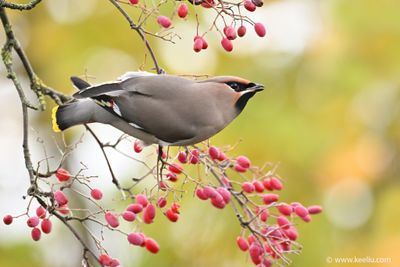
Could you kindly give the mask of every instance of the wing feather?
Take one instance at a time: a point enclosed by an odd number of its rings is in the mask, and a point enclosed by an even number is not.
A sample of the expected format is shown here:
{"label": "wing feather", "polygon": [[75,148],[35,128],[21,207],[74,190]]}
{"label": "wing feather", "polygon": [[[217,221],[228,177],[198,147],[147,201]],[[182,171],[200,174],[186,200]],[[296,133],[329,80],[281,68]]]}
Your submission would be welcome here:
{"label": "wing feather", "polygon": [[123,92],[124,91],[122,87],[120,86],[120,82],[109,82],[105,83],[91,86],[76,93],[72,96],[78,99],[87,98],[91,98],[102,95],[116,96]]}

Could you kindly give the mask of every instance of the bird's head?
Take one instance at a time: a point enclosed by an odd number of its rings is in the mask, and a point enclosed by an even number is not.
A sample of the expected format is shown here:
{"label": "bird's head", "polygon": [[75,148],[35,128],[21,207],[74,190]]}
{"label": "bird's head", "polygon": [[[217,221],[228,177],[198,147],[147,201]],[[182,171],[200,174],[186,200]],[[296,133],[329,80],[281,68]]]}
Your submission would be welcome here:
{"label": "bird's head", "polygon": [[216,82],[224,85],[225,90],[232,90],[235,94],[235,106],[240,113],[244,109],[249,99],[254,96],[258,92],[264,90],[264,85],[255,83],[239,77],[233,76],[220,76],[218,77],[214,77],[207,80],[208,81]]}

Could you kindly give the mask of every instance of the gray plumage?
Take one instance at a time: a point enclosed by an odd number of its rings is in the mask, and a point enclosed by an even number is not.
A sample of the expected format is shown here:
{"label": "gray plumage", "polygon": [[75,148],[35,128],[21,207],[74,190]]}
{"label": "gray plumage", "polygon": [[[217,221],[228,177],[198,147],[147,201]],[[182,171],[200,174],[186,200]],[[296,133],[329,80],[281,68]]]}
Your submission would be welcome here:
{"label": "gray plumage", "polygon": [[149,75],[148,73],[134,72],[125,75],[118,81],[92,86],[76,77],[70,78],[80,91],[74,94],[77,101],[59,107],[55,114],[55,122],[61,131],[77,124],[96,122],[109,124],[128,134],[140,139],[148,144],[155,143],[162,145],[191,145],[207,139],[214,135],[224,128],[242,111],[248,100],[258,91],[262,90],[262,86],[237,77],[227,76],[216,77],[198,81],[170,75]]}

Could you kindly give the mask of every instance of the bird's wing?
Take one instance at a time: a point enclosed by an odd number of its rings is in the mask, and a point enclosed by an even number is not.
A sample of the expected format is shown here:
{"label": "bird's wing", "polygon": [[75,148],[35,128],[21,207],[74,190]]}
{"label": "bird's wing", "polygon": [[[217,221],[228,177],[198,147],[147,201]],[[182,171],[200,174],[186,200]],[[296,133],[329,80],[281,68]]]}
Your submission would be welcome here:
{"label": "bird's wing", "polygon": [[101,84],[91,86],[78,92],[73,95],[74,98],[78,99],[87,98],[91,98],[105,94],[109,95],[113,95],[115,96],[120,94],[123,89],[121,88],[120,83],[121,82],[117,82],[113,81],[115,82],[109,82]]}
{"label": "bird's wing", "polygon": [[[156,74],[145,72],[128,72],[123,75],[116,81],[107,82],[91,86],[89,84],[77,77],[70,77],[75,86],[82,90],[73,95],[76,99],[87,98],[91,98],[96,97],[102,95],[114,96],[118,96],[123,93],[127,91],[131,91],[136,92],[135,85],[135,79],[143,77],[156,76]],[[126,80],[131,80],[129,88],[121,86]],[[90,86],[83,87],[88,84]]]}
{"label": "bird's wing", "polygon": [[76,76],[73,76],[70,78],[75,88],[76,87],[78,90],[82,90],[87,88],[91,86],[89,83],[80,78]]}

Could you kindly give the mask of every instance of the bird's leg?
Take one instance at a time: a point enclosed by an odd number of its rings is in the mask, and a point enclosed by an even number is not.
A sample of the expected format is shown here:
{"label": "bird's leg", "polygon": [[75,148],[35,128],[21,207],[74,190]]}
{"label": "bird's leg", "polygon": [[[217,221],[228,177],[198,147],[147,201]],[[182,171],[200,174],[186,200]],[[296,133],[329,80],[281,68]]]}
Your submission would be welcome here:
{"label": "bird's leg", "polygon": [[[162,179],[162,175],[163,169],[166,163],[166,161],[162,158],[163,154],[163,147],[164,146],[160,145],[158,147],[158,155],[157,166],[157,170],[159,175],[157,175],[158,179],[158,184]],[[159,164],[161,161],[161,166],[159,166]]]}

